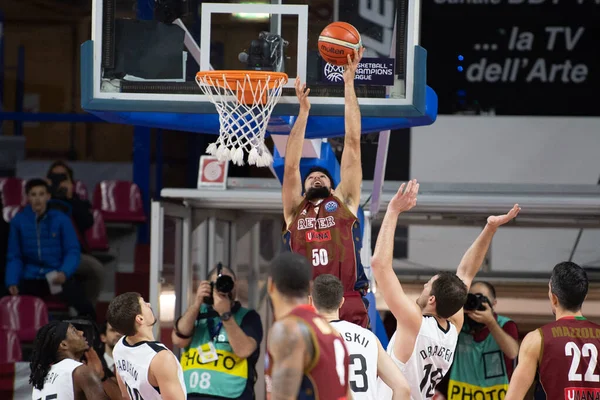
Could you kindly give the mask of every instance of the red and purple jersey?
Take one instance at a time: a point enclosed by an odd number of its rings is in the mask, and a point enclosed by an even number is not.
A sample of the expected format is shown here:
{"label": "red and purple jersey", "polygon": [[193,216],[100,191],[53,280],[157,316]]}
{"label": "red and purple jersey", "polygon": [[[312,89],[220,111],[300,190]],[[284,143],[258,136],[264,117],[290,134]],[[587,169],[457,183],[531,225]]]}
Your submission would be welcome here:
{"label": "red and purple jersey", "polygon": [[[312,306],[305,305],[297,307],[284,318],[294,318],[307,327],[310,333],[314,350],[314,357],[305,369],[297,400],[345,400],[349,389],[349,356],[343,339],[335,329],[324,319],[320,316]],[[271,393],[271,371],[278,366],[272,364],[272,357],[267,352],[266,378],[267,384],[267,392]]]}
{"label": "red and purple jersey", "polygon": [[548,399],[559,400],[557,399],[571,400],[596,399],[600,398],[600,365],[597,361],[600,349],[600,325],[591,322],[582,317],[565,317],[539,328],[542,338],[541,358],[539,365],[539,375],[540,383]]}
{"label": "red and purple jersey", "polygon": [[365,288],[368,283],[360,259],[361,239],[359,221],[343,202],[334,196],[329,196],[316,205],[306,199],[299,205],[296,216],[285,232],[283,240],[288,250],[303,255],[313,264],[313,279],[322,274],[330,274],[339,278],[343,284],[345,293]]}

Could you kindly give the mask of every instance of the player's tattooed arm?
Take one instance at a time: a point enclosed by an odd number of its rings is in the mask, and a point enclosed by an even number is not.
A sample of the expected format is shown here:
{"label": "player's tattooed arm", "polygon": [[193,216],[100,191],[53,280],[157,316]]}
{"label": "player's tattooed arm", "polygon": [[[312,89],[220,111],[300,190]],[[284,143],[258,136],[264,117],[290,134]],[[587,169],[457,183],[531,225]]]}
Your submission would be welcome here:
{"label": "player's tattooed arm", "polygon": [[519,356],[519,361],[510,381],[509,388],[504,400],[510,400],[523,399],[534,381],[538,365],[540,352],[542,345],[542,338],[538,330],[527,333],[521,345]]}
{"label": "player's tattooed arm", "polygon": [[282,185],[282,199],[285,223],[287,229],[295,216],[296,209],[302,201],[302,192],[303,190],[300,171],[300,161],[302,157],[303,146],[310,107],[310,102],[308,96],[311,90],[300,82],[299,76],[296,80],[295,90],[300,104],[300,111],[288,138],[285,157],[284,174]]}
{"label": "player's tattooed arm", "polygon": [[314,350],[309,334],[298,321],[291,319],[285,319],[274,324],[271,331],[268,345],[273,364],[272,366],[271,381],[272,385],[271,400],[293,400],[297,399],[305,368],[313,358]]}

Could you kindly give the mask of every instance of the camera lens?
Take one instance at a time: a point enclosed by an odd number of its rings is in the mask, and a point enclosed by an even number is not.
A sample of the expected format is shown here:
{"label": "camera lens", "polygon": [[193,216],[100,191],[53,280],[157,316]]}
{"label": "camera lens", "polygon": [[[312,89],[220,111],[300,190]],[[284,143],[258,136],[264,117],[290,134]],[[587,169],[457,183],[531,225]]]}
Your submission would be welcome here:
{"label": "camera lens", "polygon": [[225,293],[229,293],[232,291],[234,287],[234,283],[233,279],[229,276],[225,275],[222,275],[218,277],[216,281],[215,286],[218,292]]}
{"label": "camera lens", "polygon": [[464,306],[464,309],[469,311],[474,310],[475,310],[481,307],[481,300],[479,296],[470,293],[467,295],[467,299],[466,302]]}

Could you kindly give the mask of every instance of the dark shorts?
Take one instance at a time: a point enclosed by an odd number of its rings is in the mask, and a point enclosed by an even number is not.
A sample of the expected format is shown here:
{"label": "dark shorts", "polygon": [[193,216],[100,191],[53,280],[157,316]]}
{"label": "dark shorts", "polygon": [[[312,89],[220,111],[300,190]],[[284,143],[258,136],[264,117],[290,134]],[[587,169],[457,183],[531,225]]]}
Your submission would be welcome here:
{"label": "dark shorts", "polygon": [[340,311],[340,317],[341,319],[358,325],[364,328],[369,328],[369,319],[366,306],[360,293],[355,291],[353,292],[348,292],[344,293],[344,303]]}

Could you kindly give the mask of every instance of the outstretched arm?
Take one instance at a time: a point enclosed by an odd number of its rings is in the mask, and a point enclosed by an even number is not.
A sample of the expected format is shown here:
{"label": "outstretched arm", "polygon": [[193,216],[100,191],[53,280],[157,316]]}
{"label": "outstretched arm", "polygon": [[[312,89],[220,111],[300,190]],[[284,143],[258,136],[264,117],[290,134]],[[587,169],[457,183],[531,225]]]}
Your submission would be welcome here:
{"label": "outstretched arm", "polygon": [[540,333],[536,330],[527,334],[521,345],[517,367],[513,374],[510,382],[508,391],[504,400],[522,400],[527,393],[534,380],[539,360],[540,350],[541,352],[542,341]]}
{"label": "outstretched arm", "polygon": [[165,400],[185,400],[186,395],[181,385],[178,375],[178,362],[174,355],[168,350],[162,350],[152,360],[150,364],[149,371],[150,378],[149,381],[152,384],[156,383],[156,385],[160,390],[161,398]]}
{"label": "outstretched arm", "polygon": [[391,358],[385,351],[379,341],[377,341],[378,349],[378,354],[377,371],[378,375],[387,386],[392,389],[393,395],[391,400],[406,400],[410,399],[410,387],[407,380]]}
{"label": "outstretched arm", "polygon": [[[461,278],[469,290],[472,282],[480,268],[491,243],[493,237],[499,226],[506,224],[517,216],[521,209],[516,203],[511,210],[506,215],[492,216],[488,217],[487,223],[483,230],[464,255],[459,265],[456,273],[459,278]],[[459,332],[464,322],[464,314],[462,308],[455,315],[450,318],[451,322],[455,325]]]}
{"label": "outstretched arm", "polygon": [[268,347],[272,360],[271,387],[271,400],[295,400],[298,395],[307,361],[306,353],[311,351],[312,347],[307,341],[303,334],[298,322],[292,319],[284,319],[274,324],[269,335]]}
{"label": "outstretched arm", "polygon": [[[371,267],[379,288],[382,290],[385,302],[396,319],[398,330],[403,338],[395,343],[403,342],[401,348],[397,345],[394,349],[396,357],[404,363],[412,353],[412,346],[405,342],[409,338],[416,339],[422,320],[421,311],[416,302],[406,295],[392,267],[395,231],[399,214],[409,210],[415,206],[419,185],[415,179],[406,184],[402,184],[399,190],[389,204],[379,232],[373,256],[371,262]],[[409,347],[410,352],[406,352]]]}
{"label": "outstretched arm", "polygon": [[357,51],[355,50],[353,59],[348,54],[348,64],[345,68],[344,74],[345,88],[345,131],[344,146],[341,159],[340,170],[341,180],[335,191],[354,214],[357,215],[360,199],[362,176],[361,153],[360,145],[361,127],[361,117],[359,105],[355,91],[354,82],[356,70],[364,52],[364,47]]}
{"label": "outstretched arm", "polygon": [[297,96],[300,104],[300,112],[289,135],[286,147],[283,182],[282,187],[282,197],[284,216],[287,228],[292,221],[294,217],[295,208],[299,205],[302,200],[302,186],[300,170],[300,162],[302,155],[305,134],[310,107],[310,103],[308,97],[311,89],[307,89],[305,84],[301,84],[299,78],[297,78],[295,87]]}

